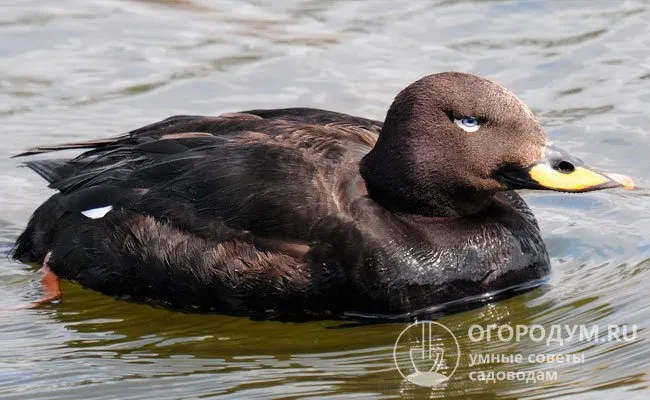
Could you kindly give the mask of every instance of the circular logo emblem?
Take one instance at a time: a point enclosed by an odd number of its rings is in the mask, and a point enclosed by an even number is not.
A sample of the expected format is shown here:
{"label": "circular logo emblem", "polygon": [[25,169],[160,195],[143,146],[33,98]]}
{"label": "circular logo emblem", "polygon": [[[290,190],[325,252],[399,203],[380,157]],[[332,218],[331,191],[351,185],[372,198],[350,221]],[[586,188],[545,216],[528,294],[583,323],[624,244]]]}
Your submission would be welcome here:
{"label": "circular logo emblem", "polygon": [[452,331],[438,322],[430,321],[421,321],[408,325],[399,335],[394,345],[393,356],[397,370],[403,378],[419,386],[433,387],[449,380],[458,367],[460,359],[460,350],[458,342]]}

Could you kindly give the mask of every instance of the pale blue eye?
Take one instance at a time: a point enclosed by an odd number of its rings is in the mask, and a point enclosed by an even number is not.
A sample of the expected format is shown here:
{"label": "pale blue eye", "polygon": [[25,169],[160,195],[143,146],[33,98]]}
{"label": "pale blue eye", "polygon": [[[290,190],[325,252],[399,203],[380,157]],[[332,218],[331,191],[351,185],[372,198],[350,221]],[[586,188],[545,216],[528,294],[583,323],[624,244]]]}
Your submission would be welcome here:
{"label": "pale blue eye", "polygon": [[463,118],[461,121],[463,125],[470,128],[475,127],[479,125],[478,119],[477,119],[473,117],[466,117],[468,118]]}
{"label": "pale blue eye", "polygon": [[472,117],[466,117],[462,118],[456,118],[454,119],[454,123],[460,127],[462,129],[467,132],[476,132],[480,128],[480,124],[478,118]]}

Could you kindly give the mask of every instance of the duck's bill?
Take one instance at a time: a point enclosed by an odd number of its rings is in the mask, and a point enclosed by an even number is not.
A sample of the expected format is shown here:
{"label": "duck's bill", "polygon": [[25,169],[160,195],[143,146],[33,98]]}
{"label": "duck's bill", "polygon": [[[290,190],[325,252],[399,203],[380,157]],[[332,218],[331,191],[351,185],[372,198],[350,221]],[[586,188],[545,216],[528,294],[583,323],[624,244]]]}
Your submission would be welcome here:
{"label": "duck's bill", "polygon": [[548,145],[543,158],[533,165],[524,169],[506,168],[498,174],[500,180],[510,189],[531,189],[552,190],[568,192],[584,192],[619,187],[632,190],[635,186],[631,178],[620,174],[603,172],[593,168],[585,166],[581,160],[571,156],[566,152],[554,146]]}

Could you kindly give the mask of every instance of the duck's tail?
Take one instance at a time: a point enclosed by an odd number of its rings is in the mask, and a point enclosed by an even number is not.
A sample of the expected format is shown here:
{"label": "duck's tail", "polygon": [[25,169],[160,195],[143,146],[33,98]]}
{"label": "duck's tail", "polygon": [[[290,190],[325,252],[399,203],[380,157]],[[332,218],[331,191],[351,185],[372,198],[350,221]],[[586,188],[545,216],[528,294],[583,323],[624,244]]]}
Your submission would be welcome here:
{"label": "duck's tail", "polygon": [[50,184],[61,180],[74,174],[80,167],[70,163],[70,159],[54,159],[52,160],[42,160],[25,162],[22,165],[29,168],[46,180]]}

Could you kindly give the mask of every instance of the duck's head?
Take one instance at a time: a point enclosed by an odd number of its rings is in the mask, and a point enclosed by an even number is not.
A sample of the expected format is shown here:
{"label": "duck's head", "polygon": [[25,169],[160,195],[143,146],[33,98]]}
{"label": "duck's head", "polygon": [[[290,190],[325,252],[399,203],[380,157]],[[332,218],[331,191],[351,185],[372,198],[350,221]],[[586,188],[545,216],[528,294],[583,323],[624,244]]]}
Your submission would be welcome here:
{"label": "duck's head", "polygon": [[404,213],[437,216],[467,215],[480,211],[497,191],[519,189],[537,189],[570,192],[583,192],[615,187],[633,188],[632,180],[622,175],[603,172],[587,166],[580,160],[554,146],[529,108],[511,92],[494,82],[469,74],[454,72],[447,72],[427,76],[410,85],[397,95],[387,114],[382,131],[374,148],[362,161],[360,169],[371,197],[388,209]]}

